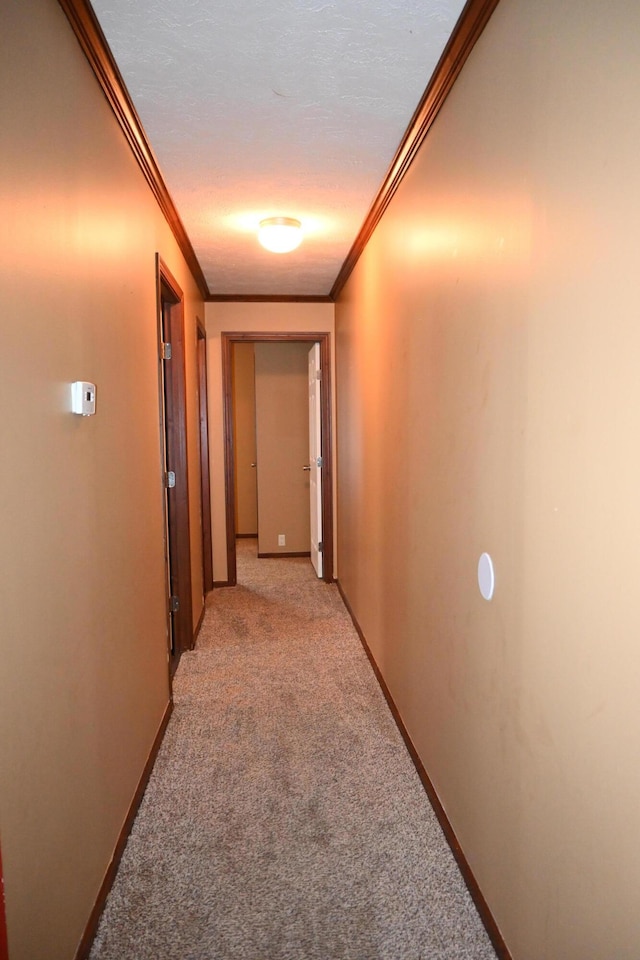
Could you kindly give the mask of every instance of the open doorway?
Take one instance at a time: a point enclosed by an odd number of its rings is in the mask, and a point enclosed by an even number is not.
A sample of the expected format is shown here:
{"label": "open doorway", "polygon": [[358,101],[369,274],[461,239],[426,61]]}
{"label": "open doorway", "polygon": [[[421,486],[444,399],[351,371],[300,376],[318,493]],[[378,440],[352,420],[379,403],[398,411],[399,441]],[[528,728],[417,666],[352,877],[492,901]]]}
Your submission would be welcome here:
{"label": "open doorway", "polygon": [[[318,352],[318,344],[294,341],[285,343],[237,343],[233,345],[232,392],[234,431],[234,477],[236,541],[248,538],[257,539],[257,558],[311,557],[311,474],[309,444],[309,401],[308,376],[309,354]],[[315,528],[322,526],[316,518]]]}
{"label": "open doorway", "polygon": [[[321,553],[319,573],[326,582],[333,580],[333,528],[330,343],[329,333],[222,333],[222,361],[225,449],[225,473],[228,581],[231,586],[237,584],[236,541],[238,532],[236,501],[235,448],[233,373],[234,350],[237,344],[299,344],[304,353],[305,365],[310,350],[315,343],[318,350],[312,351],[320,362],[316,380],[321,389],[317,392],[318,436],[319,449],[314,458],[315,471],[310,466],[308,446],[304,454],[296,453],[293,468],[299,472],[300,481],[306,477],[307,515],[307,535],[311,528],[309,494],[313,473],[318,491],[318,514],[315,526],[315,551]],[[279,546],[276,555],[284,556],[288,553],[310,555],[309,542],[304,551],[288,550],[289,543]],[[309,411],[305,409],[304,416],[307,426],[307,443],[309,435]],[[307,377],[305,373],[305,397],[308,396]],[[263,551],[262,556],[270,555]]]}

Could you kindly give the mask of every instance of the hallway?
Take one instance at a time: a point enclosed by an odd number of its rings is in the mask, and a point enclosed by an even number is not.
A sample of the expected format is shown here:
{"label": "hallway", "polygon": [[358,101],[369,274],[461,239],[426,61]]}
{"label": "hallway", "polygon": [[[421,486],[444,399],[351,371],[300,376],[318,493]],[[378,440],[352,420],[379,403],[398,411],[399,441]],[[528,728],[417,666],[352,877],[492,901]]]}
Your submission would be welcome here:
{"label": "hallway", "polygon": [[463,960],[488,960],[495,956],[335,586],[317,580],[307,559],[257,560],[254,540],[238,541],[239,587],[211,593],[197,649],[184,655],[174,683],[175,709],[91,952],[91,960],[323,960]]}

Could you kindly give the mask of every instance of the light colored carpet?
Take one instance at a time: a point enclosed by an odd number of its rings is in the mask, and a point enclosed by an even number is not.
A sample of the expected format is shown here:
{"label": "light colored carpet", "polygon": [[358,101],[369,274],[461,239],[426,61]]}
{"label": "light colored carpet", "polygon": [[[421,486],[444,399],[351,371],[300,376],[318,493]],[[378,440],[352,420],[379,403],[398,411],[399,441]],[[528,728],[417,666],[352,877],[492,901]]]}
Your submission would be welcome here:
{"label": "light colored carpet", "polygon": [[307,559],[257,560],[254,541],[239,541],[239,586],[212,593],[196,651],[184,655],[174,685],[175,709],[103,915],[90,960],[423,960],[491,960],[495,955],[398,732],[336,588],[317,580]]}

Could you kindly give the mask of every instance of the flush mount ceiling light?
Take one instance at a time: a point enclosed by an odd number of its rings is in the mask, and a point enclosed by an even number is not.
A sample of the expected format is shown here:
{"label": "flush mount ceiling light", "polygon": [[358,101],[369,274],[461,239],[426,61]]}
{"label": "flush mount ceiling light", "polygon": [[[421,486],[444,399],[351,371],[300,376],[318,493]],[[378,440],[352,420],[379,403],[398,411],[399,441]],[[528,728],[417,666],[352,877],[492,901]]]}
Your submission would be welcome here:
{"label": "flush mount ceiling light", "polygon": [[273,217],[262,220],[259,225],[258,237],[259,241],[264,248],[275,253],[288,253],[298,247],[302,240],[302,226],[299,220],[286,217]]}

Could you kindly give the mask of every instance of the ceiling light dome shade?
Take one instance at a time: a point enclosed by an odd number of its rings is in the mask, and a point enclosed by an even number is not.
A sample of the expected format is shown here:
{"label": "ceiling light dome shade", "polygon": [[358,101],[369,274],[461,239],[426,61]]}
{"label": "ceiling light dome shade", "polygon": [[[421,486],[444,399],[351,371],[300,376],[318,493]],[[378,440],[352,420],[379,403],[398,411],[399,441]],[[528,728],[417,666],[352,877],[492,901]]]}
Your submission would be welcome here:
{"label": "ceiling light dome shade", "polygon": [[297,219],[285,217],[273,217],[262,220],[259,225],[258,240],[264,248],[275,253],[284,253],[292,251],[300,245],[303,236],[301,222]]}

